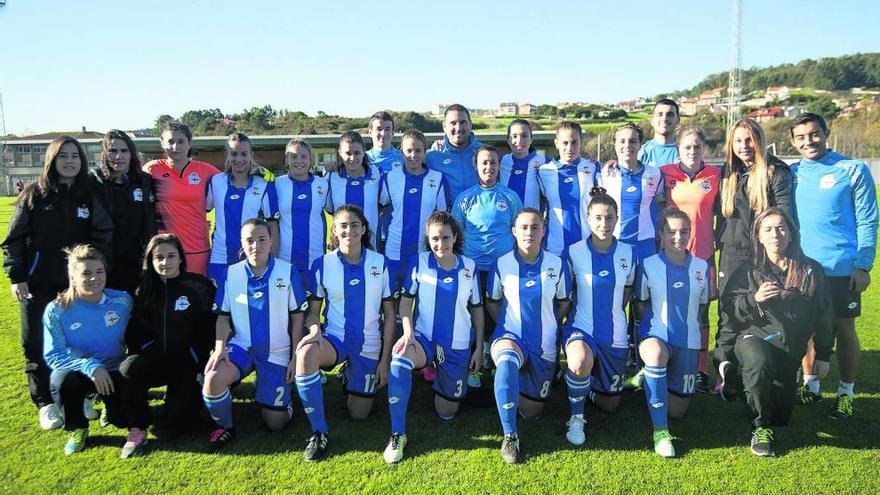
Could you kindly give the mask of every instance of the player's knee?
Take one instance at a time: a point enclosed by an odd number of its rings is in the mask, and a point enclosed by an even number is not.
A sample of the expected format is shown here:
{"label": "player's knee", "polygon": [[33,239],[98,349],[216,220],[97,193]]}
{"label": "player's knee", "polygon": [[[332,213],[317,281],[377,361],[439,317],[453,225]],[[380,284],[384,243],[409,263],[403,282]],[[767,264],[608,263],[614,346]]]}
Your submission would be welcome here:
{"label": "player's knee", "polygon": [[216,395],[224,391],[229,386],[221,378],[221,374],[216,370],[211,370],[206,373],[204,378],[203,393],[207,395]]}
{"label": "player's knee", "polygon": [[269,413],[264,412],[263,417],[263,421],[267,428],[271,431],[278,431],[284,428],[288,421],[288,417],[286,413],[280,413],[276,411],[272,411]]}
{"label": "player's knee", "polygon": [[672,408],[670,408],[668,412],[668,414],[669,418],[674,419],[679,419],[683,418],[686,414],[686,409],[682,409],[680,410]]}
{"label": "player's knee", "polygon": [[609,397],[605,397],[599,396],[596,402],[597,407],[603,412],[608,413],[614,413],[618,409],[620,402],[620,396]]}
{"label": "player's knee", "polygon": [[302,374],[307,372],[312,369],[317,367],[316,362],[318,355],[320,349],[317,344],[311,343],[300,347],[296,352],[297,364],[297,373]]}
{"label": "player's knee", "polygon": [[363,407],[349,407],[349,412],[351,419],[356,420],[364,420],[368,418],[370,413],[370,409]]}

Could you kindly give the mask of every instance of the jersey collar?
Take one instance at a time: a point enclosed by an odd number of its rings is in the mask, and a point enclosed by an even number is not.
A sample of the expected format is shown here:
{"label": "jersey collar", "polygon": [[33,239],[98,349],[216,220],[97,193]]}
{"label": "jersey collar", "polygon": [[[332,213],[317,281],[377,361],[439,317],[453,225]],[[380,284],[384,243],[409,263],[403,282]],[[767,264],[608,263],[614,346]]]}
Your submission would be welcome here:
{"label": "jersey collar", "polygon": [[273,270],[275,261],[274,257],[270,254],[266,269],[261,277],[256,277],[249,264],[245,259],[245,268],[249,279],[262,278],[266,278]]}
{"label": "jersey collar", "polygon": [[458,271],[463,265],[460,255],[456,255],[456,266],[455,266],[449,270],[447,270],[440,266],[433,253],[430,253],[428,257],[428,267],[435,270],[439,272],[451,272]]}
{"label": "jersey collar", "polygon": [[367,249],[362,246],[362,252],[360,260],[355,264],[349,263],[339,249],[337,247],[336,253],[340,261],[344,267],[362,267],[364,264]]}
{"label": "jersey collar", "polygon": [[660,259],[668,266],[680,268],[684,267],[688,267],[690,264],[692,259],[692,255],[688,251],[683,265],[679,265],[673,262],[666,256],[665,252],[661,250],[659,253]]}
{"label": "jersey collar", "polygon": [[618,239],[613,239],[608,251],[604,252],[599,251],[593,246],[592,241],[592,237],[591,235],[587,237],[585,242],[590,252],[595,254],[602,255],[610,254],[614,253],[617,247]]}

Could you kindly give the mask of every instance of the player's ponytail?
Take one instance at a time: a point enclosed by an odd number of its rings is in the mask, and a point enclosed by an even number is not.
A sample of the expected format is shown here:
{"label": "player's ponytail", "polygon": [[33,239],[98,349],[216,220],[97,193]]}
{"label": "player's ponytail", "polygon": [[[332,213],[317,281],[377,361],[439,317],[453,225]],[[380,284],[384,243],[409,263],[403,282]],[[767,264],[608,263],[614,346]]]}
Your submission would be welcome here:
{"label": "player's ponytail", "polygon": [[594,186],[589,193],[591,199],[587,207],[588,214],[594,206],[603,205],[613,209],[617,216],[619,213],[617,202],[608,194],[606,189],[599,186]]}

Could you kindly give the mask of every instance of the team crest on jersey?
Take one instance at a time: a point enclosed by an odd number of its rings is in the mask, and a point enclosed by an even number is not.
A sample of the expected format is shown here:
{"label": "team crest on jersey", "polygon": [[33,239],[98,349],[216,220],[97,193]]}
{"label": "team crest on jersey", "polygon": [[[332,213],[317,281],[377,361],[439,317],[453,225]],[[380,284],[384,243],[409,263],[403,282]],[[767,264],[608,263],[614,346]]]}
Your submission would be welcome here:
{"label": "team crest on jersey", "polygon": [[463,271],[464,276],[466,280],[471,280],[472,276],[469,269],[468,268],[464,268]]}
{"label": "team crest on jersey", "polygon": [[450,276],[447,277],[443,279],[442,280],[443,283],[448,284],[452,283],[454,279]]}
{"label": "team crest on jersey", "polygon": [[275,287],[280,291],[282,291],[287,289],[287,285],[284,280],[283,278],[277,278],[276,281]]}
{"label": "team crest on jersey", "polygon": [[622,270],[626,271],[628,268],[629,267],[628,262],[626,258],[621,258],[620,261],[620,266]]}
{"label": "team crest on jersey", "polygon": [[392,160],[392,167],[398,167],[402,166],[402,162],[398,160],[394,160],[393,162]]}
{"label": "team crest on jersey", "polygon": [[188,180],[189,184],[194,185],[199,185],[201,181],[201,177],[195,172],[194,172],[189,175]]}
{"label": "team crest on jersey", "polygon": [[408,192],[411,194],[415,194],[419,192],[419,189],[415,187],[411,188],[410,188]]}
{"label": "team crest on jersey", "polygon": [[497,202],[496,203],[496,208],[500,211],[502,212],[507,210],[508,209],[508,205],[506,201],[502,199]]}
{"label": "team crest on jersey", "polygon": [[356,285],[360,284],[360,279],[352,279],[349,283],[349,285],[354,286],[358,286]]}
{"label": "team crest on jersey", "polygon": [[374,265],[375,266],[371,266],[370,272],[372,277],[377,278],[381,276],[381,274],[378,269],[378,267]]}
{"label": "team crest on jersey", "polygon": [[319,195],[323,195],[324,193],[323,187],[321,185],[317,185],[316,188],[316,193]]}
{"label": "team crest on jersey", "polygon": [[820,189],[828,189],[833,188],[836,183],[836,177],[832,174],[828,174],[821,177],[819,185]]}
{"label": "team crest on jersey", "polygon": [[696,271],[695,274],[695,279],[698,284],[698,285],[702,286],[704,278],[703,275],[701,271]]}
{"label": "team crest on jersey", "polygon": [[88,219],[90,216],[90,212],[88,207],[78,207],[77,210],[77,217],[83,219]]}
{"label": "team crest on jersey", "polygon": [[106,313],[104,317],[105,325],[109,327],[115,325],[120,319],[119,315],[115,311],[111,310]]}
{"label": "team crest on jersey", "polygon": [[252,196],[257,197],[261,196],[261,191],[259,187],[256,186],[251,189],[251,194]]}
{"label": "team crest on jersey", "polygon": [[142,202],[143,200],[143,193],[141,188],[137,188],[132,191],[133,199],[134,201],[138,202]]}
{"label": "team crest on jersey", "polygon": [[536,285],[536,281],[532,280],[528,280],[524,285],[528,288],[532,287]]}
{"label": "team crest on jersey", "polygon": [[232,194],[234,195],[229,196],[229,199],[233,200],[237,200],[241,197],[237,194]]}
{"label": "team crest on jersey", "polygon": [[302,200],[304,200],[308,198],[308,195],[304,193],[297,196],[297,199]]}
{"label": "team crest on jersey", "polygon": [[426,183],[427,187],[432,188],[436,188],[436,181],[432,178],[431,178],[426,181]]}
{"label": "team crest on jersey", "polygon": [[446,165],[450,164],[453,161],[449,158],[445,158],[442,163]]}
{"label": "team crest on jersey", "polygon": [[190,302],[186,296],[180,296],[175,302],[175,306],[174,311],[184,311],[190,307]]}
{"label": "team crest on jersey", "polygon": [[655,181],[653,176],[647,178],[647,185],[649,189],[653,189],[655,185]]}
{"label": "team crest on jersey", "polygon": [[82,327],[82,323],[78,322],[75,323],[74,323],[70,326],[70,330],[76,330]]}
{"label": "team crest on jersey", "polygon": [[553,279],[557,278],[558,275],[555,273],[555,269],[553,267],[549,267],[547,270],[547,278],[549,279]]}
{"label": "team crest on jersey", "polygon": [[700,190],[704,193],[708,193],[712,190],[712,186],[711,182],[707,179],[705,179],[701,182],[700,186]]}

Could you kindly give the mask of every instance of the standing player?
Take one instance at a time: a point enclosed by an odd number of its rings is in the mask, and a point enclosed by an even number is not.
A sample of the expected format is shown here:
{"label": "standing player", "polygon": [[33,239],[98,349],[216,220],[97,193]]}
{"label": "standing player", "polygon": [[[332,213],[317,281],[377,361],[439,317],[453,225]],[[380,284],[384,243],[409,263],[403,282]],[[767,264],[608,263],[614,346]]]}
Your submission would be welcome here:
{"label": "standing player", "polygon": [[305,292],[301,286],[298,272],[291,264],[271,256],[271,233],[266,221],[254,218],[245,222],[241,229],[241,243],[247,259],[229,267],[225,281],[217,290],[215,307],[217,314],[215,347],[205,369],[203,396],[206,407],[217,427],[210,435],[207,447],[207,452],[217,452],[235,437],[235,430],[232,415],[232,398],[230,387],[238,383],[253,371],[257,373],[255,401],[262,407],[262,418],[269,430],[279,430],[287,424],[292,413],[290,383],[293,379],[295,362],[291,351],[303,335],[303,319],[302,310],[305,306]]}
{"label": "standing player", "polygon": [[[460,255],[462,240],[461,227],[446,211],[436,211],[428,218],[424,240],[431,252],[418,254],[413,260],[404,284],[400,307],[404,332],[393,348],[388,389],[392,434],[384,453],[384,460],[389,463],[399,462],[403,457],[407,439],[405,424],[412,383],[412,371],[436,361],[437,376],[432,387],[435,393],[434,406],[439,417],[444,421],[452,419],[458,410],[460,401],[465,397],[468,371],[477,372],[481,364],[481,345],[471,352],[472,343],[482,343],[484,327],[481,297],[474,261]],[[413,303],[415,299],[417,319],[413,325]]]}
{"label": "standing player", "polygon": [[586,210],[589,203],[589,191],[598,184],[598,163],[581,157],[582,131],[578,123],[564,120],[557,128],[554,142],[559,154],[559,158],[541,166],[538,171],[538,180],[542,194],[547,201],[548,229],[547,250],[557,255],[561,254],[566,247],[589,236],[589,227],[586,217]]}
{"label": "standing player", "polygon": [[225,173],[212,176],[207,191],[206,210],[215,210],[215,219],[208,275],[218,287],[222,285],[229,266],[236,263],[242,259],[240,234],[243,223],[252,218],[262,218],[271,220],[269,225],[273,239],[277,239],[278,202],[274,184],[267,183],[261,176],[261,172],[253,157],[251,141],[245,134],[236,132],[229,136],[226,143],[226,156]]}
{"label": "standing player", "polygon": [[326,218],[324,211],[329,195],[329,187],[326,179],[311,173],[311,149],[307,142],[297,139],[291,139],[285,149],[285,162],[288,168],[288,174],[277,178],[275,184],[278,200],[280,240],[278,257],[293,264],[300,272],[304,287],[308,285],[308,275],[311,264],[325,253],[327,230]]}
{"label": "standing player", "polygon": [[[708,262],[709,272],[705,274],[709,289],[709,298],[716,298],[716,285],[714,254],[714,223],[721,177],[721,169],[707,165],[703,160],[704,133],[700,128],[693,126],[685,126],[679,130],[677,137],[681,162],[671,163],[661,167],[668,205],[677,208],[687,214],[690,220],[691,232],[687,250],[694,256]],[[710,391],[707,369],[707,354],[709,326],[708,312],[699,318],[701,325],[702,345],[699,357],[699,372],[697,376],[697,390],[705,393]],[[708,311],[708,304],[704,309]]]}
{"label": "standing player", "polygon": [[616,202],[602,188],[596,187],[591,193],[592,198],[587,210],[591,231],[590,237],[567,248],[564,258],[569,262],[576,295],[576,308],[565,331],[564,342],[568,368],[565,376],[571,410],[566,437],[574,446],[585,442],[584,425],[585,399],[589,397],[604,412],[614,412],[618,407],[622,390],[628,349],[627,321],[624,308],[630,299],[636,264],[633,246],[614,239],[613,233],[618,222],[618,208]]}
{"label": "standing player", "polygon": [[[861,314],[861,294],[870,284],[870,272],[875,258],[878,221],[878,213],[875,185],[869,169],[865,163],[845,157],[827,148],[828,129],[823,118],[817,114],[807,113],[795,119],[791,127],[791,142],[802,158],[792,168],[795,178],[795,203],[805,255],[817,261],[824,269],[834,301],[836,339],[840,379],[836,402],[830,416],[839,419],[851,418],[853,411],[854,386],[860,354],[860,342],[855,330],[855,318]],[[815,351],[811,346],[803,361],[805,389],[802,393],[802,402],[806,403],[820,400],[820,382],[813,369]]]}
{"label": "standing player", "polygon": [[147,244],[156,231],[155,197],[152,178],[141,170],[141,163],[134,142],[125,132],[114,129],[107,132],[102,140],[101,163],[99,168],[91,173],[90,187],[93,195],[110,215],[113,225],[113,263],[108,276],[108,287],[123,290],[133,295],[140,281],[141,275],[141,258]]}
{"label": "standing player", "polygon": [[538,168],[547,162],[546,158],[535,150],[532,145],[532,128],[530,123],[523,119],[514,119],[507,127],[507,137],[511,152],[501,158],[500,167],[500,183],[517,193],[525,207],[540,209],[540,191],[537,176]]}
{"label": "standing player", "polygon": [[679,210],[667,209],[660,225],[663,251],[645,260],[636,291],[637,299],[652,306],[651,319],[643,330],[639,351],[645,365],[643,369],[648,409],[654,429],[653,438],[655,452],[664,458],[675,457],[675,452],[668,426],[668,417],[679,418],[685,414],[696,385],[697,359],[702,346],[701,315],[707,314],[708,295],[707,263],[687,250],[691,234],[691,222],[687,214]]}
{"label": "standing player", "polygon": [[[370,227],[362,211],[354,205],[341,205],[333,216],[331,251],[313,263],[310,278],[309,308],[306,323],[309,333],[299,344],[296,351],[296,388],[313,431],[304,453],[305,461],[318,461],[326,458],[328,437],[320,369],[331,369],[340,363],[346,363],[343,376],[348,398],[348,412],[353,419],[365,419],[371,411],[377,388],[383,387],[387,382],[395,320],[394,296],[390,288],[389,276],[384,256],[370,249]],[[380,332],[380,313],[383,318],[383,327]],[[322,316],[325,323],[322,331]]]}
{"label": "standing player", "polygon": [[472,126],[469,111],[463,106],[459,104],[453,104],[448,107],[444,113],[443,128],[445,135],[443,141],[434,143],[434,147],[426,154],[425,163],[428,168],[442,173],[446,181],[450,198],[457,198],[461,192],[479,183],[477,175],[473,165],[476,152],[482,145],[471,130]]}
{"label": "standing player", "polygon": [[383,174],[402,167],[404,163],[404,158],[401,152],[392,146],[394,131],[394,123],[393,118],[388,112],[380,111],[371,116],[369,124],[369,132],[372,142],[372,148],[366,153],[371,165],[378,167]]}
{"label": "standing player", "polygon": [[527,419],[534,419],[540,415],[544,403],[549,397],[558,351],[557,332],[558,324],[570,307],[569,295],[571,282],[568,266],[560,257],[541,249],[545,221],[538,210],[525,208],[516,217],[512,232],[517,241],[515,249],[499,258],[489,278],[488,310],[498,324],[491,338],[491,354],[496,367],[494,382],[496,402],[504,433],[501,449],[502,460],[510,464],[520,462],[520,447],[516,424],[517,410]]}
{"label": "standing player", "polygon": [[179,122],[168,122],[163,127],[160,140],[166,158],[152,161],[144,165],[144,171],[152,176],[156,193],[157,227],[160,233],[174,233],[182,242],[190,271],[206,276],[210,251],[208,227],[205,211],[206,190],[211,177],[221,172],[211,164],[191,159],[192,133],[188,126]]}
{"label": "standing player", "polygon": [[360,208],[368,221],[372,240],[378,239],[378,219],[379,197],[382,175],[378,167],[372,166],[364,153],[364,141],[358,132],[348,131],[340,135],[338,152],[341,162],[336,171],[330,173],[328,178],[330,193],[327,204],[327,211],[331,213],[337,210],[341,205],[350,204]]}
{"label": "standing player", "polygon": [[656,102],[653,112],[651,122],[654,133],[653,138],[642,145],[637,159],[643,164],[649,167],[659,167],[663,165],[679,161],[679,153],[676,143],[676,133],[680,120],[679,108],[675,100],[664,98]]}
{"label": "standing player", "polygon": [[427,146],[425,136],[417,130],[407,130],[401,139],[401,147],[405,161],[404,167],[396,167],[383,176],[380,197],[380,204],[390,206],[390,221],[385,244],[385,254],[388,260],[389,275],[394,288],[400,287],[408,270],[407,263],[412,257],[428,248],[421,242],[424,238],[425,222],[434,210],[446,210],[447,202],[442,174],[435,170],[428,170],[423,162]]}
{"label": "standing player", "polygon": [[[58,136],[47,146],[42,173],[37,181],[28,185],[16,200],[6,239],[2,242],[4,270],[9,278],[12,296],[20,305],[21,338],[30,397],[39,412],[39,423],[42,429],[48,430],[62,427],[63,419],[51,396],[49,384],[50,371],[44,359],[43,331],[42,320],[45,308],[69,284],[63,250],[74,245],[90,243],[106,254],[112,254],[111,243],[113,228],[109,215],[93,197],[88,190],[88,162],[81,144],[70,136]],[[90,415],[96,414],[89,403]]]}

